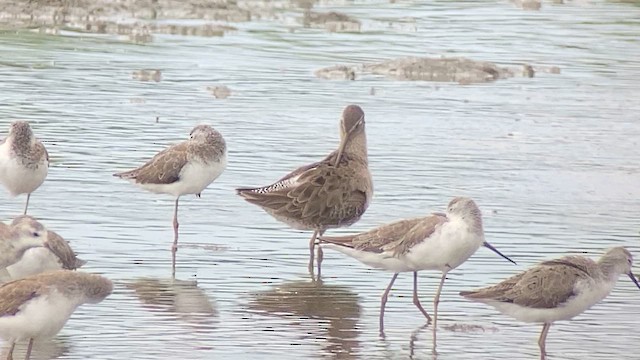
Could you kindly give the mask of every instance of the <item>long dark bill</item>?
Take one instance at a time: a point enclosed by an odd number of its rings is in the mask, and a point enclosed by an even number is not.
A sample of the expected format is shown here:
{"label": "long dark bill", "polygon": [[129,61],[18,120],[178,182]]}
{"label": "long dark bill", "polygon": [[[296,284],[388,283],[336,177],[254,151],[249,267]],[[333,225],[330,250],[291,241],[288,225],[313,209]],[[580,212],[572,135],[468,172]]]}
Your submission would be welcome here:
{"label": "long dark bill", "polygon": [[508,257],[503,254],[490,244],[489,243],[485,241],[483,244],[483,245],[501,257],[507,260],[512,263],[517,265],[517,263]]}
{"label": "long dark bill", "polygon": [[631,271],[630,273],[629,271],[628,275],[630,278],[639,289],[640,289],[640,284]]}

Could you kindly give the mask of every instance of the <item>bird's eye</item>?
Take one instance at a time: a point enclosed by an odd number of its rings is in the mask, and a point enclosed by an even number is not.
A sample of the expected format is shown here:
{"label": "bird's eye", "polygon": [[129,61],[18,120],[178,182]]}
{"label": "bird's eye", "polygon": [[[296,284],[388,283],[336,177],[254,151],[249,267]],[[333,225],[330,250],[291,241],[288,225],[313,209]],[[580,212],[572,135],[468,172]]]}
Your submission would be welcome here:
{"label": "bird's eye", "polygon": [[31,233],[33,234],[32,235],[35,237],[39,237],[40,235],[40,233],[35,231]]}

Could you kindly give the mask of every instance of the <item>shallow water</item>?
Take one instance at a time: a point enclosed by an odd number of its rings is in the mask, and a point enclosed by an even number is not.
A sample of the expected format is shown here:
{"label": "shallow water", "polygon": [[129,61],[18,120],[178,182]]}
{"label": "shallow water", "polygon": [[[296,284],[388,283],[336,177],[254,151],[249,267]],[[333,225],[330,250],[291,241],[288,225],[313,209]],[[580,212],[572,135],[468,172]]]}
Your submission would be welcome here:
{"label": "shallow water", "polygon": [[[515,267],[483,248],[449,276],[442,295],[437,359],[537,359],[539,326],[519,323],[486,306],[460,299],[458,291],[492,283],[541,260],[569,253],[584,253],[597,258],[608,246],[623,245],[640,255],[640,181],[639,158],[640,8],[627,4],[581,1],[560,5],[545,2],[540,12],[523,11],[504,1],[371,2],[320,8],[345,12],[362,21],[362,33],[336,33],[298,27],[291,18],[232,24],[239,29],[222,37],[157,36],[147,45],[129,44],[116,36],[67,33],[55,36],[26,32],[0,32],[0,127],[5,130],[12,119],[28,119],[53,159],[47,181],[31,198],[30,213],[66,238],[87,264],[84,270],[105,274],[116,282],[115,293],[101,304],[81,307],[54,341],[38,343],[34,358],[89,359],[123,359],[297,358],[431,359],[431,328],[422,329],[423,317],[411,303],[411,274],[400,275],[387,307],[385,340],[377,336],[379,297],[392,274],[370,269],[329,249],[325,253],[322,283],[311,283],[306,269],[308,233],[292,231],[234,194],[234,186],[265,185],[301,164],[321,158],[337,145],[339,111],[348,103],[359,103],[366,111],[370,161],[375,184],[374,201],[359,224],[333,233],[365,230],[388,221],[442,210],[453,195],[473,196],[483,210],[487,240],[519,263]],[[230,149],[228,170],[198,198],[185,196],[180,203],[181,239],[176,283],[170,280],[172,198],[146,192],[110,175],[137,166],[166,145],[186,138],[193,124],[207,121],[223,133]],[[475,85],[400,82],[374,78],[351,82],[319,80],[312,75],[315,69],[336,64],[352,64],[409,55],[461,56],[507,64],[559,65],[563,72]],[[617,359],[640,353],[640,292],[624,277],[607,300],[571,321],[553,325],[547,343],[550,359]],[[429,312],[438,274],[425,272],[420,276],[422,301]],[[0,215],[5,221],[20,213],[25,199],[2,197]],[[161,69],[161,82],[132,80],[133,70]],[[233,91],[227,99],[214,99],[206,87],[226,85]]]}

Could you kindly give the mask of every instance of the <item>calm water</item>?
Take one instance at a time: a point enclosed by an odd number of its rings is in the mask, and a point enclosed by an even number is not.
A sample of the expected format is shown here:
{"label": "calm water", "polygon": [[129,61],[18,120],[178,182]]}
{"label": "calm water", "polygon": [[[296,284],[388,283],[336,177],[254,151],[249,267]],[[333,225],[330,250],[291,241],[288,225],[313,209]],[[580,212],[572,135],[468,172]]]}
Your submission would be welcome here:
{"label": "calm water", "polygon": [[[30,213],[67,238],[87,264],[84,270],[105,274],[116,282],[115,293],[101,304],[80,308],[55,340],[37,344],[35,358],[93,359],[330,358],[395,359],[431,359],[430,328],[422,329],[423,317],[411,303],[411,275],[400,275],[387,308],[387,339],[378,338],[379,296],[391,277],[327,249],[321,284],[311,283],[306,269],[308,233],[293,231],[235,195],[234,186],[265,185],[301,164],[321,158],[337,145],[339,112],[347,103],[359,103],[367,113],[370,162],[375,184],[375,199],[360,223],[334,233],[364,230],[391,220],[443,210],[452,196],[465,195],[476,199],[484,213],[487,239],[519,263],[516,267],[483,249],[450,275],[442,296],[438,359],[537,359],[539,326],[517,322],[488,307],[460,299],[458,291],[492,283],[544,259],[570,253],[585,253],[596,258],[609,246],[625,245],[640,258],[640,143],[640,36],[640,8],[631,5],[583,1],[560,5],[545,3],[541,12],[525,12],[504,1],[399,1],[371,1],[321,8],[342,11],[363,20],[363,33],[340,34],[301,28],[289,32],[295,18],[234,24],[240,30],[215,38],[158,35],[152,44],[134,45],[108,35],[0,33],[0,128],[17,118],[27,119],[45,143],[53,161],[47,181],[32,197]],[[229,169],[198,199],[189,195],[181,201],[181,244],[176,283],[170,280],[172,198],[145,192],[110,174],[137,166],[168,144],[186,139],[192,125],[207,121],[223,133],[229,145]],[[341,63],[351,64],[408,55],[461,56],[509,64],[557,65],[563,72],[475,85],[394,82],[376,77],[354,82],[318,80],[313,75],[314,69]],[[640,292],[624,277],[608,299],[574,320],[553,325],[547,344],[551,359],[613,359],[637,357],[640,352]],[[421,273],[421,298],[430,312],[438,274]],[[9,199],[3,194],[0,215],[6,221],[21,212],[25,198]],[[143,68],[161,68],[163,79],[160,83],[132,80],[131,72]],[[233,91],[228,99],[215,99],[205,88],[223,83]],[[411,16],[416,23],[390,23]],[[463,326],[473,331],[452,331]]]}

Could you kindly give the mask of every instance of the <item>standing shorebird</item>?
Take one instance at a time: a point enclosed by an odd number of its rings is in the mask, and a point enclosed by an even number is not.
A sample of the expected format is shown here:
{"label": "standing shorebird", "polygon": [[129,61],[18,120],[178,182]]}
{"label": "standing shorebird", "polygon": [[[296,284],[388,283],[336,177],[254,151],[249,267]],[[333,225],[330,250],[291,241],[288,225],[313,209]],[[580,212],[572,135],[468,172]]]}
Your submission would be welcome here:
{"label": "standing shorebird", "polygon": [[26,215],[31,193],[41,186],[47,176],[49,164],[49,159],[48,154],[44,146],[40,141],[36,139],[27,121],[17,121],[12,123],[9,131],[9,135],[0,143],[0,181],[9,192],[11,196],[16,196],[20,194],[27,194],[27,198],[24,211]]}
{"label": "standing shorebird", "polygon": [[[310,256],[309,271],[313,273],[314,249],[317,237],[323,234],[326,229],[349,226],[357,222],[366,210],[373,194],[373,187],[368,165],[364,112],[358,105],[348,105],[343,111],[341,121],[341,139],[339,148],[320,161],[300,167],[271,185],[255,188],[238,188],[237,193],[250,203],[258,205],[275,218],[298,230],[314,230],[309,243]],[[318,277],[321,273],[322,249],[318,247]]]}
{"label": "standing shorebird", "polygon": [[494,307],[499,311],[523,322],[543,323],[543,327],[538,342],[542,360],[546,359],[546,338],[552,323],[559,320],[569,320],[585,311],[608,296],[621,274],[627,274],[639,289],[640,285],[631,271],[633,258],[629,251],[622,247],[616,247],[608,250],[597,262],[583,256],[568,256],[544,262],[497,284],[477,290],[460,292],[461,296],[471,300],[485,303]]}
{"label": "standing shorebird", "polygon": [[13,359],[12,355],[16,342],[29,339],[25,360],[29,360],[35,338],[45,338],[55,336],[63,327],[77,307],[85,303],[99,303],[112,293],[113,283],[103,276],[66,270],[59,270],[29,277],[8,283],[0,287],[0,337],[8,341],[11,345],[8,353],[7,360]]}
{"label": "standing shorebird", "polygon": [[66,241],[60,235],[53,231],[47,229],[33,217],[26,215],[18,217],[12,221],[10,228],[20,231],[20,229],[42,229],[40,236],[43,240],[40,246],[32,244],[20,251],[14,263],[0,270],[0,280],[4,281],[17,280],[29,276],[49,271],[63,269],[74,270],[84,265],[86,261],[79,259]]}
{"label": "standing shorebird", "polygon": [[178,204],[180,195],[194,194],[199,198],[203,190],[222,174],[226,167],[227,161],[227,152],[225,140],[218,131],[207,125],[198,125],[191,131],[189,140],[171,146],[155,155],[149,162],[134,170],[114,174],[114,176],[128,180],[151,192],[176,196],[173,222],[174,240],[172,247],[172,272],[175,277],[175,270],[176,254],[178,246]]}
{"label": "standing shorebird", "polygon": [[431,318],[420,303],[417,292],[417,272],[421,270],[437,270],[443,273],[434,300],[433,347],[434,354],[436,349],[436,335],[438,308],[441,291],[448,272],[462,264],[483,245],[505,259],[515,264],[514,262],[485,241],[480,210],[472,199],[458,196],[450,201],[446,214],[435,213],[428,216],[398,221],[383,225],[370,231],[350,236],[328,237],[320,236],[320,242],[327,243],[326,247],[334,249],[354,258],[365,264],[376,268],[394,272],[390,282],[382,296],[379,318],[380,333],[384,334],[384,313],[388,295],[396,278],[400,272],[413,272],[413,303],[431,323]]}

